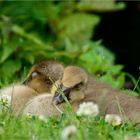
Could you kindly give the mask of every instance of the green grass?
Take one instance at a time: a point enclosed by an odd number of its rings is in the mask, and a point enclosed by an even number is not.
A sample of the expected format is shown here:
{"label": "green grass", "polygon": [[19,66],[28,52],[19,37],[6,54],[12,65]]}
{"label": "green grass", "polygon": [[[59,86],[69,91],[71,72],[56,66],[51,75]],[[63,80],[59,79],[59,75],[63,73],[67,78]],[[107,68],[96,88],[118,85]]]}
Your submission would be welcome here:
{"label": "green grass", "polygon": [[98,140],[122,140],[127,136],[140,136],[140,128],[134,126],[130,123],[126,123],[119,126],[113,126],[105,122],[104,119],[98,116],[94,117],[79,117],[75,115],[77,114],[73,114],[70,112],[64,114],[58,118],[48,118],[48,119],[47,123],[34,116],[32,117],[16,117],[12,115],[5,112],[2,112],[0,116],[0,138],[1,140],[22,139],[26,139],[41,140],[45,139],[50,140],[61,140],[61,136],[65,127],[69,125],[75,125],[77,129],[76,134],[75,132],[72,136],[67,139],[74,140],[93,140],[91,139]]}

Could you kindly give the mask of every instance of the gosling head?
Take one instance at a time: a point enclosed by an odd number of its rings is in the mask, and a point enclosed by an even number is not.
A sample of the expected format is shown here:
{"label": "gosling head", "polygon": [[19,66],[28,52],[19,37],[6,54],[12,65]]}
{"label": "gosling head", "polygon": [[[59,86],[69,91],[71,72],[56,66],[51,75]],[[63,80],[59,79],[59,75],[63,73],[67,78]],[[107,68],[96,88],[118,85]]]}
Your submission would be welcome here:
{"label": "gosling head", "polygon": [[69,66],[65,68],[63,73],[63,77],[62,77],[61,81],[57,82],[57,85],[53,85],[59,87],[54,91],[53,89],[54,95],[53,100],[55,104],[59,104],[65,101],[64,96],[68,99],[67,100],[73,101],[75,100],[85,98],[83,97],[84,95],[84,91],[86,87],[86,84],[88,80],[88,77],[85,71],[79,67],[75,66]]}
{"label": "gosling head", "polygon": [[56,81],[61,77],[62,77],[64,67],[63,66],[61,63],[54,61],[43,61],[33,66],[30,71],[27,78],[23,83],[25,85],[26,85],[35,90],[39,93],[48,92],[50,92],[51,86],[52,88],[53,82],[51,81]]}

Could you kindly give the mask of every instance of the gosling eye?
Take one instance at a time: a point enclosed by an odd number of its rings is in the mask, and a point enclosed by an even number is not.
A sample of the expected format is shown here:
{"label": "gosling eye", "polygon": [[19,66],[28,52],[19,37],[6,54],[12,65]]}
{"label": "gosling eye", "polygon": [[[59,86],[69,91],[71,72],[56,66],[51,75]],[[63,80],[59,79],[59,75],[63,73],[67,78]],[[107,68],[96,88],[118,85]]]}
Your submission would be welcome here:
{"label": "gosling eye", "polygon": [[39,75],[37,72],[33,72],[31,75],[32,78],[34,78]]}
{"label": "gosling eye", "polygon": [[83,83],[81,82],[79,83],[75,86],[73,88],[76,90],[78,90],[82,87]]}
{"label": "gosling eye", "polygon": [[49,79],[45,79],[45,83],[51,85],[52,83]]}

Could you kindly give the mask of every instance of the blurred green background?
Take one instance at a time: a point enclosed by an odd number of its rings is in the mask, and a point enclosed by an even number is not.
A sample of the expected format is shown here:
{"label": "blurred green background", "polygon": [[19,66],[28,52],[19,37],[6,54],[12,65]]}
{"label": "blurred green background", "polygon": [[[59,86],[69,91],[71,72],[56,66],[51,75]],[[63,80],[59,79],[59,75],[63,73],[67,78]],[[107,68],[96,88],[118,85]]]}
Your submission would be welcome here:
{"label": "blurred green background", "polygon": [[[99,12],[111,12],[115,11],[122,10],[126,7],[124,3],[120,2],[115,3],[114,0],[107,1],[107,2],[98,0],[88,1],[89,0],[71,1],[64,2],[58,1],[49,1],[42,1],[0,1],[0,87],[12,83],[16,82],[19,80],[23,80],[27,73],[29,69],[33,64],[38,62],[42,60],[50,59],[54,59],[62,62],[67,65],[70,64],[78,65],[84,67],[90,74],[95,75],[100,79],[110,84],[116,88],[123,88],[124,86],[126,73],[122,71],[123,65],[114,64],[115,60],[114,54],[107,49],[102,45],[102,38],[97,41],[91,41],[91,36],[94,40],[94,33],[97,26],[100,23],[101,17],[94,13]],[[130,76],[133,82],[136,83],[136,80]],[[137,86],[136,90],[140,91],[139,87]]]}

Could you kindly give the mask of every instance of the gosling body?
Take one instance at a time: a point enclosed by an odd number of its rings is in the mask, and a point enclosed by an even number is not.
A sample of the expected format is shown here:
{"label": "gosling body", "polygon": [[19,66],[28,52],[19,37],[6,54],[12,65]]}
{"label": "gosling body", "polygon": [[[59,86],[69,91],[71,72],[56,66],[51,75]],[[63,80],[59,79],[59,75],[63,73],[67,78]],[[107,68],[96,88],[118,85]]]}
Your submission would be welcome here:
{"label": "gosling body", "polygon": [[14,114],[17,115],[21,112],[27,102],[34,97],[37,96],[37,92],[34,90],[24,85],[15,85],[15,86],[4,88],[6,89],[1,90],[1,98],[6,97],[8,99],[10,99],[11,107]]}
{"label": "gosling body", "polygon": [[52,99],[53,99],[53,95],[51,95],[46,93],[41,95],[40,95],[36,97],[35,97],[27,103],[22,113],[23,116],[28,115],[35,115],[39,116],[41,115],[49,117],[52,116],[59,116],[61,115],[61,111],[60,113],[59,108],[62,112],[63,108],[63,105],[62,104],[57,106],[57,107],[53,104]]}

